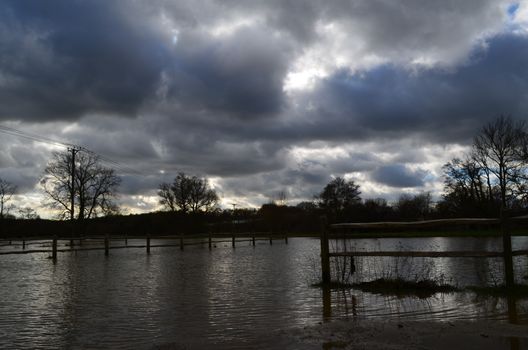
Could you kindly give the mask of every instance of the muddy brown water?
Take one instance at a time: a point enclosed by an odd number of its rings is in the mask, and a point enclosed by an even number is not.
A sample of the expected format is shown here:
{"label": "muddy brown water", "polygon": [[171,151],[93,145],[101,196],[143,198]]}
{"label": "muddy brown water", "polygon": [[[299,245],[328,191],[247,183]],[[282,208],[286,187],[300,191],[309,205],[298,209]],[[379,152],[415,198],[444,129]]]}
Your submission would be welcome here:
{"label": "muddy brown water", "polygon": [[[436,294],[428,298],[385,296],[352,290],[324,292],[311,286],[319,277],[319,240],[306,238],[293,238],[288,244],[278,241],[270,245],[262,240],[253,248],[249,242],[239,243],[234,250],[229,242],[219,243],[210,252],[206,246],[191,246],[182,251],[177,248],[153,248],[149,256],[144,249],[112,249],[108,258],[102,250],[59,254],[57,263],[53,264],[46,253],[0,256],[0,348],[98,348],[177,349],[214,347],[219,348],[295,348],[284,335],[286,330],[338,319],[454,320],[459,319],[512,321],[512,306],[516,314],[515,323],[528,324],[528,298],[511,301],[504,298],[478,296],[471,292]],[[368,257],[357,261],[356,277],[365,280],[396,273],[410,278],[419,273],[460,286],[497,284],[502,282],[502,264],[500,259],[464,258],[397,259]],[[404,239],[362,239],[352,242],[355,250],[500,250],[500,238],[408,238]],[[528,258],[515,256],[516,280],[528,285]],[[514,249],[528,249],[528,237],[513,237]],[[21,248],[1,247],[2,251]],[[153,244],[164,243],[153,239]],[[122,241],[111,245],[123,245]]]}

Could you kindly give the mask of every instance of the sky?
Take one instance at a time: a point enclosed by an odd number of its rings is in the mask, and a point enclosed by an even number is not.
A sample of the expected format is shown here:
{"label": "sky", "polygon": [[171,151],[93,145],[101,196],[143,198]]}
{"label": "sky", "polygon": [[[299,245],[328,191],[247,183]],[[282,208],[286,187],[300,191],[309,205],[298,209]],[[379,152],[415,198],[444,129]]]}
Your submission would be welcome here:
{"label": "sky", "polygon": [[[430,191],[438,200],[443,190],[442,164],[467,152],[477,131],[486,123],[502,114],[525,120],[528,115],[528,1],[474,0],[349,0],[270,0],[266,1],[198,0],[164,1],[79,0],[35,1],[3,0],[0,9],[0,125],[85,147],[136,171],[128,172],[116,169],[122,178],[118,201],[126,214],[159,210],[158,184],[171,181],[179,171],[207,178],[221,198],[221,206],[258,207],[285,192],[289,205],[313,198],[332,179],[339,176],[359,183],[363,199],[382,197],[392,201],[403,193],[414,194]],[[18,186],[14,204],[33,208],[46,217],[48,212],[41,206],[43,194],[39,181],[52,153],[62,148],[0,133],[0,177]]]}

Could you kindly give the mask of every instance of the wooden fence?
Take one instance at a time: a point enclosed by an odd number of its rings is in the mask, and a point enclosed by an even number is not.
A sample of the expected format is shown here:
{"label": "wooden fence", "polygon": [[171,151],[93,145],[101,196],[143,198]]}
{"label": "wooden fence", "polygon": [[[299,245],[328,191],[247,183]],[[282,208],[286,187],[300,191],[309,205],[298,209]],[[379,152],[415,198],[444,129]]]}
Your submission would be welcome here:
{"label": "wooden fence", "polygon": [[[396,257],[400,256],[419,257],[466,257],[479,258],[500,257],[504,257],[505,275],[506,286],[512,286],[514,283],[513,256],[528,255],[528,250],[522,250],[512,251],[511,238],[509,227],[512,223],[526,223],[528,216],[507,218],[504,215],[502,219],[485,219],[475,218],[445,219],[409,222],[384,222],[362,223],[344,223],[327,225],[325,217],[321,218],[321,273],[323,286],[331,283],[331,278],[330,257],[351,257],[351,258],[363,256],[383,256]],[[348,231],[366,229],[392,229],[400,232],[411,231],[417,229],[429,229],[461,227],[465,227],[476,224],[481,225],[492,225],[499,226],[501,235],[503,239],[503,251],[360,251],[353,251],[330,252],[329,243],[329,239],[350,239],[355,237],[352,235],[347,235],[337,236],[336,232],[346,233]]]}
{"label": "wooden fence", "polygon": [[[274,240],[280,240],[288,244],[288,237],[285,233],[263,232],[221,233],[214,233],[210,232],[206,234],[159,236],[153,236],[149,234],[145,236],[119,236],[113,235],[70,237],[34,237],[12,238],[0,243],[0,247],[4,246],[21,246],[22,250],[16,250],[0,251],[0,255],[24,254],[39,253],[49,253],[52,260],[57,262],[57,252],[67,252],[97,250],[104,250],[106,256],[108,256],[111,249],[140,248],[145,249],[147,254],[150,254],[151,248],[166,247],[178,247],[183,251],[185,246],[194,245],[203,245],[207,244],[210,251],[216,244],[225,243],[230,243],[234,249],[237,243],[246,242],[251,242],[251,245],[255,247],[257,241],[267,241],[271,246]],[[59,248],[59,241],[70,241],[68,248]],[[153,239],[165,241],[161,244],[151,244]],[[31,249],[30,245],[37,245],[44,246],[38,249]],[[89,247],[94,243],[98,243],[98,247]],[[120,245],[113,245],[112,242],[121,242]],[[138,240],[144,241],[144,244],[137,244]],[[130,239],[134,240],[135,244],[129,244]]]}

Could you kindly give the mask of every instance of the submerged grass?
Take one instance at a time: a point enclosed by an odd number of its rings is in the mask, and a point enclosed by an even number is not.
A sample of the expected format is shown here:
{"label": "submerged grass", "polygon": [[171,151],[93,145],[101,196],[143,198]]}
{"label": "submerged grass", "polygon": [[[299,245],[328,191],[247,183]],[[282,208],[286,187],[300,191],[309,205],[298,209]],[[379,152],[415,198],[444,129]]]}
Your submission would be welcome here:
{"label": "submerged grass", "polygon": [[400,278],[390,279],[381,278],[369,282],[347,283],[343,283],[334,281],[328,284],[319,283],[312,285],[316,287],[324,287],[332,289],[357,289],[366,292],[383,295],[392,295],[400,297],[405,297],[412,296],[420,298],[427,298],[432,296],[437,293],[450,293],[460,291],[460,289],[454,286],[447,284],[442,284],[432,280],[408,281]]}
{"label": "submerged grass", "polygon": [[467,287],[468,290],[472,291],[478,295],[483,296],[506,297],[513,297],[521,299],[528,298],[528,285],[521,285],[517,284],[508,288],[504,285],[490,286],[483,287],[473,286]]}
{"label": "submerged grass", "polygon": [[355,289],[374,294],[395,296],[400,297],[417,297],[421,299],[429,298],[437,293],[447,293],[471,291],[480,296],[489,297],[513,297],[517,299],[528,299],[528,285],[523,285],[517,284],[512,287],[506,287],[505,285],[487,286],[483,287],[477,286],[469,286],[462,289],[452,285],[431,280],[408,281],[401,278],[380,278],[367,282],[345,283],[335,281],[325,285],[322,283],[313,284],[314,287],[324,287],[332,289]]}
{"label": "submerged grass", "polygon": [[439,283],[433,280],[428,280],[408,281],[401,278],[389,279],[380,278],[372,281],[356,283],[352,284],[352,288],[358,289],[367,292],[384,295],[409,296],[415,296],[419,298],[427,298],[437,293],[451,293],[459,290],[459,289],[448,284]]}

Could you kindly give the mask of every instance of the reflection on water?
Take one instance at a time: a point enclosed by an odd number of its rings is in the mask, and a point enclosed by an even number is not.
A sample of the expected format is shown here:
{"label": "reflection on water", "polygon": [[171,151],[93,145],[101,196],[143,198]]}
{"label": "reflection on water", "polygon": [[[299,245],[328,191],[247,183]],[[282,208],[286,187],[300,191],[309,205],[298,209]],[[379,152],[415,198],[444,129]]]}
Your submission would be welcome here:
{"label": "reflection on water", "polygon": [[[0,316],[0,347],[29,348],[129,348],[131,344],[139,348],[151,348],[155,345],[174,344],[201,346],[220,343],[247,348],[249,342],[265,345],[273,334],[279,334],[281,329],[311,324],[330,319],[371,318],[440,319],[491,319],[523,323],[528,321],[528,300],[508,300],[501,298],[479,297],[471,293],[438,294],[426,299],[406,298],[375,295],[354,290],[332,291],[309,287],[319,276],[319,241],[311,239],[291,239],[288,245],[259,243],[255,248],[249,243],[231,249],[229,244],[217,243],[218,248],[209,251],[206,247],[193,246],[181,252],[178,248],[155,248],[149,256],[141,249],[112,250],[107,259],[102,250],[60,254],[56,266],[48,259],[46,254],[0,256]],[[436,249],[441,250],[498,249],[496,239],[433,239],[357,240],[355,249]],[[489,282],[501,268],[500,261],[492,259],[442,259],[434,260],[434,270],[463,285]],[[361,265],[363,278],[372,277],[387,261],[375,259]],[[521,281],[528,265],[527,257],[516,257],[515,262],[520,272],[517,277]],[[526,248],[528,241],[524,238],[514,238],[514,249]],[[507,311],[514,306],[516,311],[515,318]]]}

